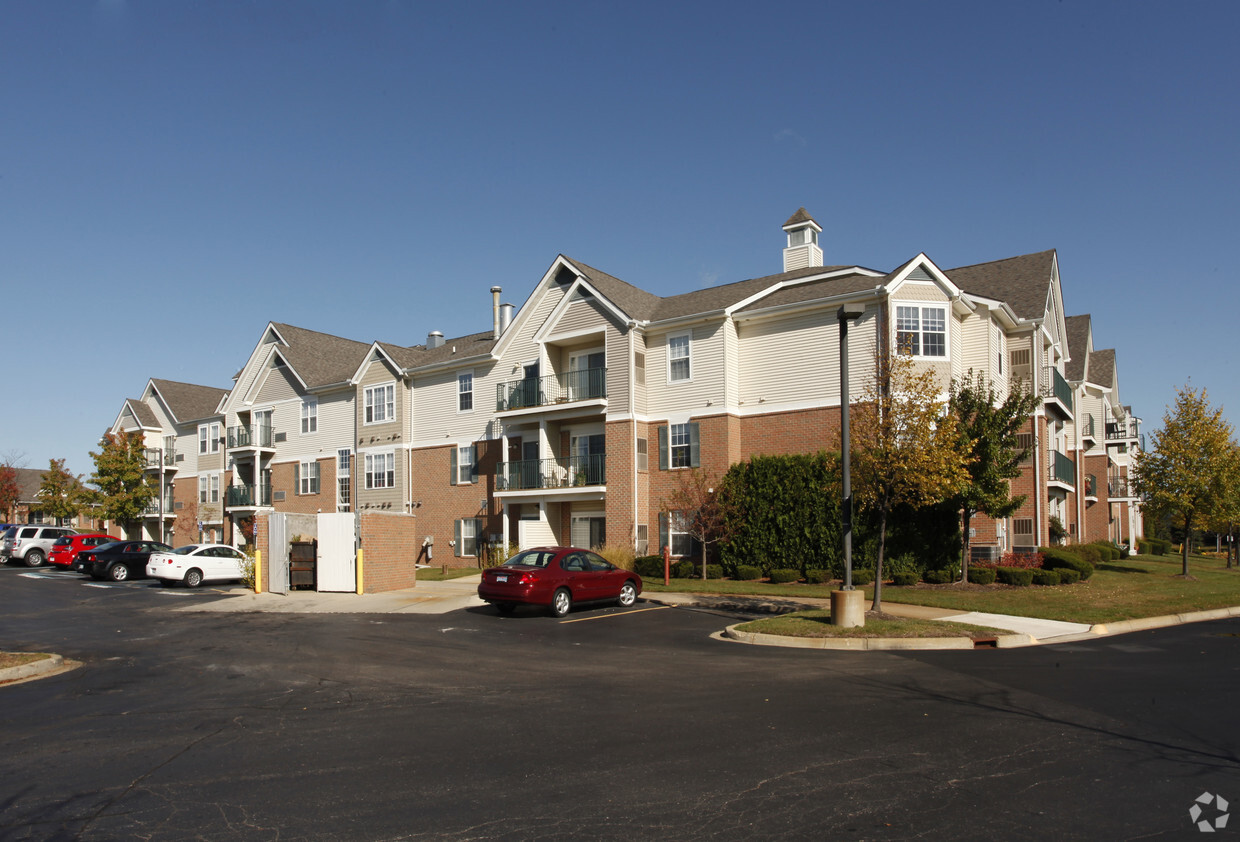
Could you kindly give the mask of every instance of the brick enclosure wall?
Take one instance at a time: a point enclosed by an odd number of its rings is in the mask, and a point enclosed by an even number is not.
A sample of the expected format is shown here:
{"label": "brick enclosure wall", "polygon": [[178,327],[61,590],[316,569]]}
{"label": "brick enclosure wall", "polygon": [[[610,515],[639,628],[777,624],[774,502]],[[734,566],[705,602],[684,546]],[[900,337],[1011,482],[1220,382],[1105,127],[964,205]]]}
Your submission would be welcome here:
{"label": "brick enclosure wall", "polygon": [[[422,563],[445,564],[451,567],[476,567],[479,559],[472,557],[457,557],[449,542],[454,540],[456,519],[483,518],[480,541],[486,540],[491,534],[502,534],[502,508],[494,500],[494,483],[502,442],[496,441],[478,442],[478,472],[474,484],[450,485],[451,451],[453,446],[416,449],[411,452],[411,469],[414,480],[413,500],[423,505],[413,510],[417,539],[416,560]],[[421,545],[424,536],[434,537],[433,557],[429,562]],[[478,503],[485,498],[486,502],[481,508]]]}
{"label": "brick enclosure wall", "polygon": [[360,514],[361,540],[363,555],[363,587],[367,594],[414,587],[416,583],[416,565],[420,550],[421,538],[418,520],[411,515],[398,513],[372,512]]}
{"label": "brick enclosure wall", "polygon": [[[1085,501],[1084,521],[1080,540],[1084,543],[1107,540],[1110,536],[1110,509],[1107,482],[1108,459],[1106,455],[1084,456],[1083,477],[1092,473],[1096,478],[1096,490],[1097,502]],[[1083,479],[1080,492],[1084,495]]]}

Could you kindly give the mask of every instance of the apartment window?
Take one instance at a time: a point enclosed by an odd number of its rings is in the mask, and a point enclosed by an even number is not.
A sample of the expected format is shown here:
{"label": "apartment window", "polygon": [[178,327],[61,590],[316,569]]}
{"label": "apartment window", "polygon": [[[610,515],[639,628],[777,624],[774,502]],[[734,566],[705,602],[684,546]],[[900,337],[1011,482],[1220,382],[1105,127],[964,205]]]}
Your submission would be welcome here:
{"label": "apartment window", "polygon": [[481,530],[481,519],[473,518],[455,520],[455,557],[476,557],[478,553],[478,536]]}
{"label": "apartment window", "polygon": [[369,424],[386,422],[394,419],[394,383],[370,387],[364,389],[364,423]]}
{"label": "apartment window", "polygon": [[473,407],[473,372],[466,372],[458,374],[458,411],[463,412],[472,411]]}
{"label": "apartment window", "polygon": [[474,481],[476,470],[476,449],[473,444],[454,447],[451,452],[450,459],[450,481],[451,485],[470,484]]}
{"label": "apartment window", "polygon": [[199,444],[198,453],[201,455],[208,453],[208,425],[199,425],[198,430],[198,440]]}
{"label": "apartment window", "polygon": [[337,478],[337,512],[350,512],[351,504],[351,494],[350,473],[351,453],[350,449],[339,449],[336,474]]}
{"label": "apartment window", "polygon": [[1005,350],[1004,334],[1001,329],[996,329],[997,365],[997,370],[999,375],[1004,375],[1004,360],[1006,355]]}
{"label": "apartment window", "polygon": [[669,546],[671,556],[684,557],[692,556],[692,538],[688,533],[683,513],[678,511],[660,513],[660,549],[664,546]]}
{"label": "apartment window", "polygon": [[319,493],[320,485],[319,462],[311,460],[299,462],[296,468],[295,486],[299,495],[310,495]]}
{"label": "apartment window", "polygon": [[204,504],[208,502],[208,478],[205,476],[198,476],[198,493],[199,503]]}
{"label": "apartment window", "polygon": [[648,438],[637,438],[636,443],[636,466],[639,471],[648,471]]}
{"label": "apartment window", "polygon": [[313,398],[308,398],[303,400],[301,408],[301,430],[302,434],[316,433],[317,429],[317,399]]}
{"label": "apartment window", "polygon": [[378,489],[391,488],[395,486],[394,471],[394,452],[365,454],[365,488],[370,489]]}
{"label": "apartment window", "polygon": [[634,376],[636,385],[641,386],[646,386],[646,357],[644,353],[636,352],[634,355]]}
{"label": "apartment window", "polygon": [[635,549],[638,556],[649,554],[648,527],[646,524],[639,524],[636,528],[636,544]]}
{"label": "apartment window", "polygon": [[209,476],[210,496],[210,503],[218,503],[220,498],[220,476],[217,474],[213,474]]}
{"label": "apartment window", "polygon": [[668,341],[668,378],[670,382],[687,381],[691,379],[691,359],[690,334],[686,333],[669,336]]}
{"label": "apartment window", "polygon": [[897,307],[896,331],[897,349],[901,353],[917,357],[947,357],[946,308],[937,306],[909,306],[901,305]]}
{"label": "apartment window", "polygon": [[682,424],[672,424],[659,428],[659,466],[661,470],[700,467],[700,435],[698,422],[691,422]]}

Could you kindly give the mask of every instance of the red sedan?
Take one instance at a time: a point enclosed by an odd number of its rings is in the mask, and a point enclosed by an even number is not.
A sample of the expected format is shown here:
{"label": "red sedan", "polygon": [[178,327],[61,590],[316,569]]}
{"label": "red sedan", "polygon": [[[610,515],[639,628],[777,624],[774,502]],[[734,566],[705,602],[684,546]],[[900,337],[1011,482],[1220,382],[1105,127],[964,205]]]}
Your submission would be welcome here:
{"label": "red sedan", "polygon": [[633,605],[642,589],[642,579],[636,573],[617,567],[591,551],[572,547],[541,547],[520,552],[498,567],[484,570],[477,592],[480,598],[493,605],[502,613],[510,613],[520,604],[547,606],[555,617],[564,617],[574,604],[614,601],[625,607]]}
{"label": "red sedan", "polygon": [[71,570],[79,552],[97,547],[119,539],[102,533],[92,533],[90,534],[76,534],[56,539],[49,552],[47,561],[63,569]]}

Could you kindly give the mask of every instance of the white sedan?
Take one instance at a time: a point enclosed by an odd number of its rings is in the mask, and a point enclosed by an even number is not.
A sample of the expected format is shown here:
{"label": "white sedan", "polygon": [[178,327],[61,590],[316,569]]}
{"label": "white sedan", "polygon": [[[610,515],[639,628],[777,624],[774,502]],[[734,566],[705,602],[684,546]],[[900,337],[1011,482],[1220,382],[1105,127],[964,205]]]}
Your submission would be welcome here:
{"label": "white sedan", "polygon": [[182,581],[187,587],[196,587],[204,582],[221,581],[239,581],[245,577],[244,566],[248,560],[242,552],[231,546],[216,544],[192,544],[177,548],[169,552],[152,553],[149,557],[146,569],[147,576],[159,579],[163,585],[172,585]]}

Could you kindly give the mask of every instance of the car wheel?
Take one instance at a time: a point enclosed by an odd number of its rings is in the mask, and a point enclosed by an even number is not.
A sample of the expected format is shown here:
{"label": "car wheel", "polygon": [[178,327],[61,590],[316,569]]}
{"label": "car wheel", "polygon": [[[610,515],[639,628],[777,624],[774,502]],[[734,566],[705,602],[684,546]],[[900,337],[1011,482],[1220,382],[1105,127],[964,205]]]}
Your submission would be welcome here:
{"label": "car wheel", "polygon": [[551,605],[551,612],[554,617],[563,617],[567,615],[571,609],[572,601],[571,594],[567,588],[561,588],[554,593]]}
{"label": "car wheel", "polygon": [[197,569],[191,569],[185,574],[184,581],[185,585],[190,588],[195,588],[202,584],[203,578],[201,571]]}
{"label": "car wheel", "polygon": [[625,607],[631,606],[636,602],[637,596],[636,587],[632,581],[626,581],[621,588],[618,600],[620,606]]}
{"label": "car wheel", "polygon": [[130,571],[125,564],[118,563],[112,566],[107,572],[107,577],[116,582],[122,582],[128,579]]}
{"label": "car wheel", "polygon": [[499,613],[505,615],[511,615],[515,610],[516,605],[509,603],[498,603],[494,605]]}
{"label": "car wheel", "polygon": [[42,551],[38,549],[32,549],[26,556],[24,560],[26,567],[38,567],[44,565],[45,557]]}

